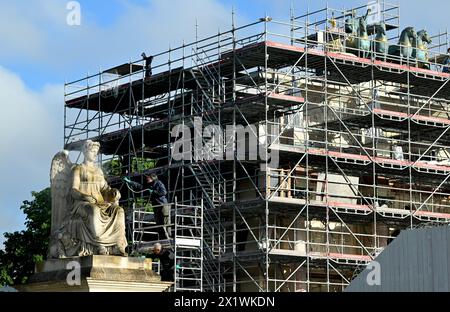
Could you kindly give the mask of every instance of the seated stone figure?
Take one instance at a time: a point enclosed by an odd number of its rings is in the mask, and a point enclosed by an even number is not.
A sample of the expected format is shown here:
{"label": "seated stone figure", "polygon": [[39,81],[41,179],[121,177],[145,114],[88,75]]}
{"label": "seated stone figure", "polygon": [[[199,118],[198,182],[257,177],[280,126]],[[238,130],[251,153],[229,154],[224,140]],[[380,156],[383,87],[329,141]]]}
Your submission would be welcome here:
{"label": "seated stone figure", "polygon": [[120,193],[117,189],[110,188],[105,179],[102,170],[94,164],[100,147],[99,143],[87,140],[83,148],[84,160],[82,164],[73,165],[68,158],[68,152],[60,152],[53,158],[51,173],[52,207],[52,233],[49,251],[49,258],[57,258],[94,255],[115,255],[126,256],[126,250],[127,244],[125,232],[125,219],[124,210],[118,204]]}

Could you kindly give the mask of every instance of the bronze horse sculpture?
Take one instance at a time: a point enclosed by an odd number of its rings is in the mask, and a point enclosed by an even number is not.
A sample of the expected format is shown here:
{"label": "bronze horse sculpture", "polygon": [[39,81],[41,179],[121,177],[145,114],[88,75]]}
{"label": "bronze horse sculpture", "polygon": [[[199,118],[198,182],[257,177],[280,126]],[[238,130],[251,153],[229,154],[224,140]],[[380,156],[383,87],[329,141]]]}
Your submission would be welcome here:
{"label": "bronze horse sculpture", "polygon": [[376,35],[373,44],[373,50],[376,54],[380,56],[385,57],[389,50],[389,45],[386,32],[386,25],[385,23],[382,23],[375,25],[375,29]]}
{"label": "bronze horse sculpture", "polygon": [[417,34],[414,28],[415,27],[408,27],[403,30],[401,34],[397,45],[390,45],[388,53],[391,55],[396,56],[400,56],[401,58],[412,59],[413,57],[413,50],[414,52],[413,46],[417,36]]}
{"label": "bronze horse sculpture", "polygon": [[368,9],[366,15],[357,19],[355,16],[356,14],[353,10],[352,14],[352,18],[346,20],[345,27],[346,33],[352,34],[349,36],[351,37],[346,40],[347,52],[354,54],[361,57],[368,57],[370,50],[371,45],[370,40],[368,34],[367,23],[367,19],[371,11],[372,10]]}
{"label": "bronze horse sculpture", "polygon": [[429,36],[426,30],[422,30],[416,33],[418,34],[413,42],[413,47],[412,58],[418,61],[419,67],[425,68],[429,68],[429,65],[424,63],[424,62],[428,62],[428,47],[427,45],[432,43],[432,39]]}
{"label": "bronze horse sculpture", "polygon": [[377,58],[386,59],[387,56],[395,56],[401,59],[406,59],[412,62],[417,62],[419,67],[428,68],[428,46],[432,41],[426,30],[416,31],[414,27],[407,27],[402,31],[397,44],[389,45],[386,25],[384,22],[374,25],[375,29],[375,37],[371,43],[368,33],[367,19],[371,11],[369,8],[366,14],[360,18],[356,18],[356,11],[352,11],[351,17],[345,20],[345,32],[350,35],[345,39],[346,47],[346,52],[351,53],[360,57],[366,58],[372,55]]}

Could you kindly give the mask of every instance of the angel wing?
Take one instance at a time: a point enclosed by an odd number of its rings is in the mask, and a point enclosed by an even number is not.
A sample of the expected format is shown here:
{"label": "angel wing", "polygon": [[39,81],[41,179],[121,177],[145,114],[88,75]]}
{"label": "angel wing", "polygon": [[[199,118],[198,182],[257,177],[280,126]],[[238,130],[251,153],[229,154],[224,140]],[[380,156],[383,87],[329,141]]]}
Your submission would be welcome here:
{"label": "angel wing", "polygon": [[65,218],[71,210],[72,202],[70,194],[72,179],[71,175],[73,164],[70,160],[68,151],[64,150],[55,155],[52,160],[50,174],[52,204],[52,212],[51,233],[54,234],[58,230],[59,230]]}

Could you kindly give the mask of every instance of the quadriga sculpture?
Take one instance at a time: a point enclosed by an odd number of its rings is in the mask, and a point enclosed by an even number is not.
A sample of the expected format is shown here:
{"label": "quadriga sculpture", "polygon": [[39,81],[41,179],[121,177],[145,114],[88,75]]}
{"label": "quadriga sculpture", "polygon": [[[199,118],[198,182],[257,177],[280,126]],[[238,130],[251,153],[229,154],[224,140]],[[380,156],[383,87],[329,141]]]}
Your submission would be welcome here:
{"label": "quadriga sculpture", "polygon": [[341,34],[338,32],[340,31],[338,27],[337,26],[337,22],[333,14],[331,19],[329,21],[330,27],[328,27],[327,31],[328,35],[327,44],[328,42],[329,51],[336,52],[343,52],[343,48]]}
{"label": "quadriga sculpture", "polygon": [[386,27],[385,23],[382,23],[375,25],[376,37],[375,35],[374,44],[374,49],[373,49],[378,55],[379,56],[383,57],[387,54],[389,49],[389,45],[386,32]]}
{"label": "quadriga sculpture", "polygon": [[403,58],[412,59],[413,55],[413,48],[415,40],[416,40],[417,34],[414,28],[415,27],[406,27],[402,32],[399,39],[398,44],[399,45],[391,45],[389,48],[389,54],[395,56],[399,56]]}
{"label": "quadriga sculpture", "polygon": [[417,60],[418,62],[419,60],[419,67],[425,68],[429,68],[429,64],[425,64],[424,62],[428,62],[429,55],[428,50],[428,44],[432,44],[432,40],[429,36],[426,30],[422,30],[418,32],[417,31],[417,35],[413,43],[413,47],[414,47],[412,54],[412,58]]}
{"label": "quadriga sculpture", "polygon": [[368,35],[367,24],[367,19],[371,11],[372,10],[368,9],[366,15],[358,19],[355,19],[355,14],[356,13],[352,12],[352,18],[346,20],[346,33],[351,33],[351,36],[346,40],[347,52],[357,55],[361,57],[368,57],[370,50],[370,40]]}
{"label": "quadriga sculpture", "polygon": [[368,57],[368,56],[370,52],[370,48],[371,46],[367,28],[367,18],[370,13],[370,9],[369,9],[364,17],[360,18],[359,22],[358,37],[358,42],[357,40],[359,52],[361,57]]}
{"label": "quadriga sculpture", "polygon": [[125,232],[125,219],[124,210],[118,204],[120,197],[120,192],[116,189],[109,187],[100,168],[94,164],[100,148],[100,144],[89,140],[83,146],[84,162],[81,164],[71,164],[66,151],[56,154],[52,161],[51,172],[52,214],[52,229],[49,250],[49,258],[58,258],[93,255],[115,255],[126,256],[127,242]]}
{"label": "quadriga sculpture", "polygon": [[356,17],[356,11],[352,11],[351,16],[351,17],[345,20],[345,32],[350,35],[346,40],[346,44],[348,47],[352,47],[356,45],[356,43],[355,43],[358,30],[359,26],[359,22],[357,18]]}

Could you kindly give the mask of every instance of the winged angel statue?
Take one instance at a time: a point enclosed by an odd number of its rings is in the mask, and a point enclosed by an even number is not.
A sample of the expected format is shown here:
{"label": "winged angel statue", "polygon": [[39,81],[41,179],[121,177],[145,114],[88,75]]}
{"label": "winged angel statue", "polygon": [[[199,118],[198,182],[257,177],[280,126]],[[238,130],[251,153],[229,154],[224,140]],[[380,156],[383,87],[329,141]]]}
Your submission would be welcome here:
{"label": "winged angel statue", "polygon": [[100,168],[94,164],[100,148],[99,143],[88,140],[83,146],[84,162],[80,164],[74,164],[70,161],[68,152],[64,151],[57,153],[52,160],[50,176],[51,182],[52,205],[51,236],[49,250],[49,258],[58,258],[94,255],[114,255],[127,256],[125,249],[127,245],[125,230],[125,217],[123,208],[119,207],[120,192],[116,189],[109,187]]}

